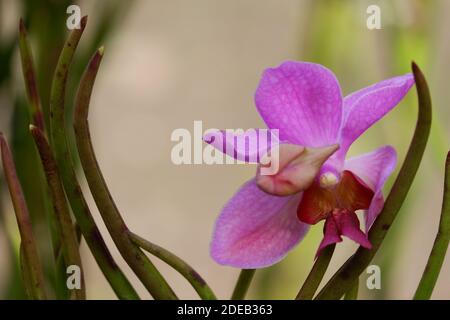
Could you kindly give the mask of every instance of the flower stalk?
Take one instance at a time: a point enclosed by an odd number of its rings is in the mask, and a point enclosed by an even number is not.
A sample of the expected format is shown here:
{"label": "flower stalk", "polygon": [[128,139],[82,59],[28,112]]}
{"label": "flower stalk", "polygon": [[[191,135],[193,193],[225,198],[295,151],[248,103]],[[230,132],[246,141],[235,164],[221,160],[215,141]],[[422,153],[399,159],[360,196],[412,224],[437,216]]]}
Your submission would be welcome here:
{"label": "flower stalk", "polygon": [[138,295],[116,263],[108,249],[102,236],[92,216],[77,179],[67,141],[65,117],[65,98],[67,81],[69,68],[73,58],[75,50],[78,44],[87,22],[87,17],[83,17],[80,22],[81,26],[80,29],[74,29],[70,34],[63,48],[59,58],[52,83],[50,102],[51,143],[55,154],[55,158],[61,175],[62,181],[68,200],[84,238],[101,270],[110,284],[114,291],[120,299],[139,299]]}
{"label": "flower stalk", "polygon": [[81,289],[70,290],[69,299],[86,299],[84,277],[82,269],[82,264],[79,249],[79,244],[64,192],[56,162],[54,158],[49,144],[43,132],[36,126],[30,124],[30,131],[33,137],[41,158],[54,207],[55,216],[59,228],[61,240],[61,249],[65,264],[65,266],[75,265],[79,267],[81,271]]}
{"label": "flower stalk", "polygon": [[90,99],[98,69],[103,55],[103,48],[99,48],[93,56],[86,69],[80,83],[75,102],[74,121],[74,127],[77,147],[82,166],[89,186],[95,202],[109,232],[121,255],[141,281],[150,293],[156,299],[177,299],[175,294],[166,281],[150,260],[130,238],[128,228],[112,198],[97,161],[93,148],[89,129],[88,118]]}
{"label": "flower stalk", "polygon": [[19,255],[20,273],[22,277],[22,281],[24,285],[24,287],[25,295],[31,299],[33,299],[33,290],[31,286],[30,285],[32,282],[29,270],[29,264],[26,260],[24,250],[22,245],[20,245],[19,248]]}
{"label": "flower stalk", "polygon": [[442,207],[439,228],[426,266],[419,284],[414,296],[414,300],[428,300],[431,296],[441,270],[450,241],[450,151],[447,155],[445,167],[445,177]]}
{"label": "flower stalk", "polygon": [[257,269],[242,269],[241,271],[233,292],[231,298],[231,300],[244,300],[255,273]]}
{"label": "flower stalk", "polygon": [[310,272],[303,285],[296,297],[296,300],[312,300],[322,280],[328,267],[334,252],[335,248],[335,244],[333,244],[324,248],[316,260],[311,271]]}
{"label": "flower stalk", "polygon": [[359,279],[356,280],[356,281],[349,291],[345,294],[344,299],[345,300],[357,300],[358,296],[359,284]]}
{"label": "flower stalk", "polygon": [[12,155],[3,134],[0,133],[1,155],[5,177],[10,193],[19,229],[21,240],[21,251],[22,273],[25,281],[26,291],[30,294],[30,298],[34,299],[43,300],[47,299],[44,281],[44,276],[37,249],[37,246],[33,232],[32,225],[27,206],[20,183],[18,179]]}
{"label": "flower stalk", "polygon": [[215,300],[217,299],[214,293],[203,278],[189,265],[184,261],[174,254],[167,250],[137,235],[130,232],[129,234],[133,242],[144,250],[155,256],[170,266],[181,274],[192,286],[196,291],[201,299],[206,300]]}
{"label": "flower stalk", "polygon": [[356,280],[369,264],[377,252],[403,203],[411,186],[422,159],[430,132],[432,116],[432,107],[430,93],[425,77],[417,65],[413,61],[412,68],[417,88],[419,110],[418,113],[418,118],[415,131],[405,159],[397,177],[384,205],[383,209],[371,228],[369,234],[369,239],[372,245],[371,251],[360,246],[356,252],[335,274],[318,295],[316,299],[340,299],[344,294],[350,290]]}

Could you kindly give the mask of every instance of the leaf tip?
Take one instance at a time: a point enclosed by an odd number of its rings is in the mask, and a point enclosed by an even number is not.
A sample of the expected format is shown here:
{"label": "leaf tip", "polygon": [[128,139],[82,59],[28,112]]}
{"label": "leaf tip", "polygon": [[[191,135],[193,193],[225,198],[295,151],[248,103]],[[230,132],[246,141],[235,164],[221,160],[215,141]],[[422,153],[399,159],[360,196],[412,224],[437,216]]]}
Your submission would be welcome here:
{"label": "leaf tip", "polygon": [[81,29],[84,30],[86,26],[88,18],[88,15],[84,16],[83,16],[80,21]]}
{"label": "leaf tip", "polygon": [[38,129],[37,126],[33,125],[35,124],[30,124],[29,127],[29,131],[33,133],[35,131]]}
{"label": "leaf tip", "polygon": [[39,149],[40,142],[41,144],[43,140],[47,140],[43,131],[40,127],[30,123],[29,128],[30,133],[37,144],[37,145]]}
{"label": "leaf tip", "polygon": [[5,137],[3,133],[4,132],[0,132],[0,150],[2,157],[2,161],[4,161],[5,154],[8,154],[9,150],[7,142]]}
{"label": "leaf tip", "polygon": [[412,61],[411,66],[414,76],[417,82],[418,77],[419,78],[424,78],[423,74],[421,70],[418,65],[417,65],[415,61]]}
{"label": "leaf tip", "polygon": [[21,35],[24,35],[26,32],[25,24],[24,23],[23,18],[20,18],[19,23],[19,31]]}

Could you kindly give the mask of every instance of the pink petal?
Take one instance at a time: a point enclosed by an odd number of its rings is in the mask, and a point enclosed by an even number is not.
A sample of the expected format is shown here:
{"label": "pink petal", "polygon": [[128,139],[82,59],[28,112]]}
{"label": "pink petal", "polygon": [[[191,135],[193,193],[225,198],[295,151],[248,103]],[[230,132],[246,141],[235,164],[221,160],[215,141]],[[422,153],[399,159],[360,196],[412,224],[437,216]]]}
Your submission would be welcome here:
{"label": "pink petal", "polygon": [[302,194],[285,197],[279,197],[266,194],[257,187],[254,178],[245,184],[241,188],[224,207],[216,222],[210,251],[214,260],[220,264],[232,266],[238,268],[260,268],[272,265],[281,260],[304,236],[308,230],[308,226],[300,222],[296,216],[296,210]]}
{"label": "pink petal", "polygon": [[340,159],[344,159],[347,152],[351,144],[364,132],[398,104],[408,92],[414,83],[414,78],[411,73],[406,75],[395,77],[378,83],[355,92],[344,98],[344,108],[343,125],[341,129],[341,148],[337,154]]}
{"label": "pink petal", "polygon": [[347,210],[339,210],[338,212],[334,212],[333,215],[335,220],[339,226],[340,232],[343,235],[356,242],[362,246],[368,249],[372,249],[372,246],[368,239],[366,234],[360,230],[360,224],[358,218],[355,213]]}
{"label": "pink petal", "polygon": [[359,229],[360,224],[358,218],[354,212],[346,209],[335,209],[327,218],[324,227],[324,237],[320,244],[316,254],[316,258],[324,248],[329,245],[343,241],[341,236],[345,236],[366,248],[371,250],[372,246],[368,239],[367,235]]}
{"label": "pink petal", "polygon": [[382,190],[387,178],[391,175],[395,168],[397,159],[396,152],[394,148],[390,146],[384,146],[371,152],[346,160],[345,165],[345,169],[351,171],[369,187],[375,193],[369,208],[366,213],[365,226],[367,232],[380,212],[384,204]]}
{"label": "pink petal", "polygon": [[331,214],[326,220],[324,226],[324,237],[321,242],[317,251],[316,256],[317,257],[324,248],[329,245],[336,243],[342,242],[342,240],[338,226]]}
{"label": "pink petal", "polygon": [[255,102],[258,110],[269,128],[280,130],[280,140],[309,147],[315,147],[331,145],[337,142],[342,113],[342,94],[337,80],[330,70],[320,65],[311,63],[288,61],[275,68],[265,69],[255,95]]}
{"label": "pink petal", "polygon": [[256,163],[274,146],[279,145],[278,133],[267,129],[249,129],[240,134],[236,134],[231,130],[211,130],[202,137],[204,141],[224,153],[238,160]]}

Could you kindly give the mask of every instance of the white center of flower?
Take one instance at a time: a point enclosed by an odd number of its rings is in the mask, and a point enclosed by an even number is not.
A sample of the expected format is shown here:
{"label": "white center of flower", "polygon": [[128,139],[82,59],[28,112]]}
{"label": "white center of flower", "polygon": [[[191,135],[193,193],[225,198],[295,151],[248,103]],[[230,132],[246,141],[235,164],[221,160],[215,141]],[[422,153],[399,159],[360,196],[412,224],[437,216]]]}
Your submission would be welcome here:
{"label": "white center of flower", "polygon": [[319,183],[321,187],[326,188],[334,186],[337,184],[338,184],[339,180],[337,176],[333,173],[331,172],[326,172],[322,174],[319,179]]}

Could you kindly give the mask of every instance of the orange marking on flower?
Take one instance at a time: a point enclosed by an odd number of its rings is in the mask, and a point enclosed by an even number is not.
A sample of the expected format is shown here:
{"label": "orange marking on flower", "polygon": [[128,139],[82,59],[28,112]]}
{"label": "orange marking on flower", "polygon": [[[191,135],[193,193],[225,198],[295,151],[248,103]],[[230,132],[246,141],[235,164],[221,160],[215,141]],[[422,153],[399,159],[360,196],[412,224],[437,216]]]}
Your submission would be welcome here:
{"label": "orange marking on flower", "polygon": [[374,195],[373,191],[361,183],[351,171],[343,171],[340,182],[333,186],[328,188],[321,187],[319,182],[314,182],[304,193],[297,210],[297,215],[300,221],[310,224],[315,224],[329,215],[335,209],[345,209],[353,212],[357,210],[368,209]]}

